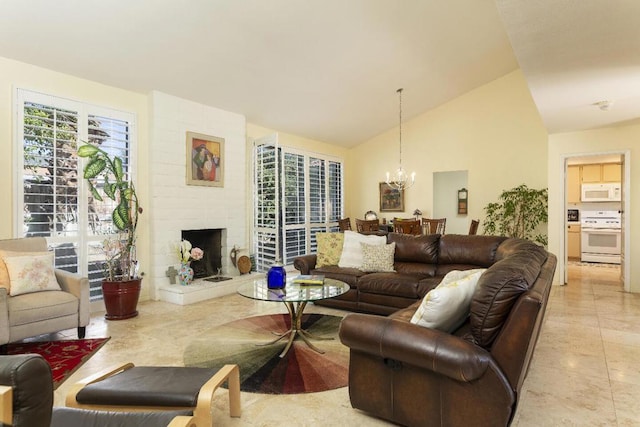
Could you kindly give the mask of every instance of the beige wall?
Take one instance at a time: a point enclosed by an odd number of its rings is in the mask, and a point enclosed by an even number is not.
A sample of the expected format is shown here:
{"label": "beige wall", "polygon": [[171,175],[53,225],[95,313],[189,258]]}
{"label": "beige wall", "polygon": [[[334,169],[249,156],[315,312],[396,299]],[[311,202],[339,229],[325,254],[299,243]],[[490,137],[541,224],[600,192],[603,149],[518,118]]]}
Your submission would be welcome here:
{"label": "beige wall", "polygon": [[[640,125],[634,125],[612,127],[578,132],[555,134],[549,136],[549,243],[549,250],[561,256],[564,252],[563,248],[566,237],[565,224],[566,214],[564,200],[565,187],[564,183],[565,161],[566,157],[603,153],[628,153],[627,164],[630,174],[624,179],[627,192],[625,198],[628,204],[625,210],[628,225],[625,229],[625,239],[629,241],[630,249],[625,255],[626,263],[630,280],[625,284],[625,288],[632,292],[640,292],[640,265],[632,262],[640,251],[640,218],[637,213],[640,212],[640,198],[633,184],[640,181],[640,149],[637,144],[640,139]],[[559,259],[559,267],[556,281],[562,281],[564,277],[564,263]]]}
{"label": "beige wall", "polygon": [[[14,190],[18,184],[15,179],[14,160],[14,89],[20,88],[107,107],[136,114],[137,120],[138,149],[136,186],[143,206],[148,198],[149,191],[148,174],[149,166],[147,162],[149,149],[147,99],[145,95],[108,86],[0,57],[0,121],[0,193],[4,201],[0,204],[0,238],[14,238],[14,222],[13,199]],[[142,215],[140,221],[139,253],[142,265],[148,265],[146,257],[149,233],[147,215]]]}
{"label": "beige wall", "polygon": [[251,144],[253,139],[255,139],[276,133],[278,134],[278,141],[279,145],[284,146],[301,149],[308,151],[336,157],[338,158],[345,159],[347,155],[348,149],[343,147],[315,140],[310,139],[287,133],[263,127],[255,124],[247,123],[247,131],[248,143]]}
{"label": "beige wall", "polygon": [[[426,218],[433,213],[433,172],[468,170],[469,207],[468,222],[475,218],[484,219],[484,205],[495,200],[502,190],[524,183],[531,187],[542,188],[547,186],[547,134],[529,92],[525,79],[519,70],[502,77],[424,114],[403,123],[403,167],[408,171],[416,171],[416,184],[405,193],[405,213],[382,213],[383,217],[408,216],[418,207]],[[347,215],[361,219],[367,210],[379,211],[378,183],[384,181],[386,171],[392,172],[398,167],[398,131],[397,127],[351,149],[347,159]],[[409,87],[405,89],[404,102],[409,104],[412,95]]]}

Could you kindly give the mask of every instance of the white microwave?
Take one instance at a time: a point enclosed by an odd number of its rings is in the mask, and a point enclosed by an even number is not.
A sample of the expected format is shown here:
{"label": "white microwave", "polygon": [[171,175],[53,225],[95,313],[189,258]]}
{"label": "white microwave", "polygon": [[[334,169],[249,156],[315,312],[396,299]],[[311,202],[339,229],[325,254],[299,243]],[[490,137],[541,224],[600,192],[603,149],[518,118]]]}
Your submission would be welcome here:
{"label": "white microwave", "polygon": [[599,184],[582,184],[581,191],[581,202],[606,202],[621,201],[621,183],[603,183]]}

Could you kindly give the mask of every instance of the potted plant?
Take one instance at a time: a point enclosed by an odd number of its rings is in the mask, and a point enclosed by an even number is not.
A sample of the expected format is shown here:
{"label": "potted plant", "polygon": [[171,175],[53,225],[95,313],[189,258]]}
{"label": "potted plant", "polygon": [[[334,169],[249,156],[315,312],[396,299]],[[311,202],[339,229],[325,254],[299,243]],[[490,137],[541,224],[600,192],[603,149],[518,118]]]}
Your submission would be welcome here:
{"label": "potted plant", "polygon": [[528,239],[546,246],[548,239],[546,234],[539,232],[538,227],[548,222],[548,190],[544,188],[539,190],[529,188],[524,184],[508,190],[504,190],[499,197],[500,202],[490,203],[484,208],[487,215],[483,223],[485,234],[496,234],[504,236]]}
{"label": "potted plant", "polygon": [[[137,305],[141,287],[141,279],[136,253],[136,230],[139,216],[142,212],[134,185],[126,179],[121,158],[110,154],[98,147],[90,144],[84,144],[78,148],[78,156],[88,159],[83,176],[88,183],[91,193],[95,200],[103,201],[102,193],[117,204],[112,213],[112,221],[119,234],[104,241],[103,246],[106,255],[105,268],[105,277],[102,284],[102,288],[106,312],[105,318],[109,320],[120,320],[134,317],[138,314]],[[103,185],[97,184],[99,179]]]}

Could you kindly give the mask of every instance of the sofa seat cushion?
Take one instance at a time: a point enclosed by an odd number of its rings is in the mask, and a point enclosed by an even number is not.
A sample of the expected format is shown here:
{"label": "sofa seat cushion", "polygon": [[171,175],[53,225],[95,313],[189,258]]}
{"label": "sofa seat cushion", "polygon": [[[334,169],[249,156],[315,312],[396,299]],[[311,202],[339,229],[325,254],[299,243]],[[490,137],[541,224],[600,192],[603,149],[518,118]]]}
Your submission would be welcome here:
{"label": "sofa seat cushion", "polygon": [[395,270],[397,273],[414,276],[421,278],[435,277],[437,269],[437,265],[433,264],[426,264],[410,262],[401,262],[395,261],[394,266]]}
{"label": "sofa seat cushion", "polygon": [[78,310],[79,300],[73,295],[69,293],[61,291],[44,291],[42,292],[30,293],[8,298],[7,302],[9,313],[9,322],[10,326],[17,326],[31,323],[35,321],[40,321],[78,314]]}
{"label": "sofa seat cushion", "polygon": [[362,276],[366,274],[358,269],[354,268],[344,268],[334,265],[332,266],[326,266],[318,268],[313,269],[310,274],[315,274],[324,275],[325,277],[334,279],[342,281],[348,284],[352,288],[357,288],[358,279]]}
{"label": "sofa seat cushion", "polygon": [[358,286],[360,293],[368,293],[384,295],[389,295],[408,298],[420,298],[418,290],[418,283],[420,278],[415,276],[395,273],[372,273],[364,276],[359,279]]}

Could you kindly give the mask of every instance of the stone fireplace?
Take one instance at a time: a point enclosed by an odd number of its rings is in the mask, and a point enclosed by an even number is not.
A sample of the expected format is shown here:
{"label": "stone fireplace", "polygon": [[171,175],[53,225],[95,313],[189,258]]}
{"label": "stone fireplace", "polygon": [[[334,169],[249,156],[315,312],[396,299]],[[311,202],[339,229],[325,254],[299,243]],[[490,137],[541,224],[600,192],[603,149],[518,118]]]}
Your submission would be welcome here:
{"label": "stone fireplace", "polygon": [[222,269],[222,239],[223,229],[201,229],[197,230],[181,230],[181,238],[190,242],[193,247],[197,247],[203,250],[204,254],[203,259],[191,262],[191,267],[194,271],[194,279],[207,277],[215,275]]}

